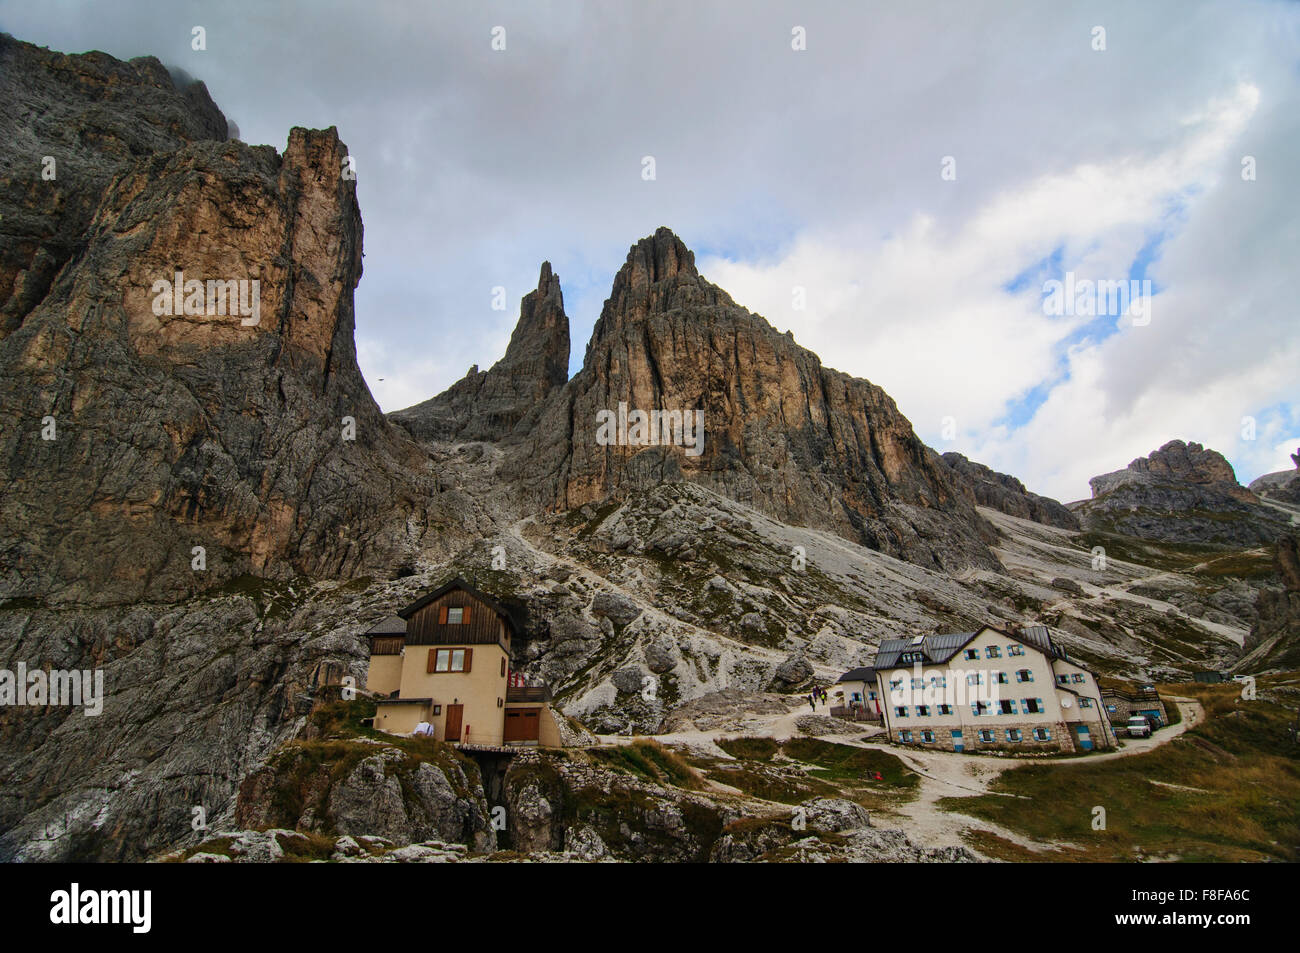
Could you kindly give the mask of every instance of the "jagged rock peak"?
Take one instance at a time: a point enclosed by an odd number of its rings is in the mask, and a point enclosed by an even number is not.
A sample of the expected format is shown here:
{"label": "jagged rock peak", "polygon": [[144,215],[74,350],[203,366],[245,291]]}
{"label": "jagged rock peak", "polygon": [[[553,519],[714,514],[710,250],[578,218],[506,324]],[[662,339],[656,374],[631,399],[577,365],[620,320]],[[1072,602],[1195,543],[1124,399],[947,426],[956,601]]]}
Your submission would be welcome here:
{"label": "jagged rock peak", "polygon": [[660,227],[654,233],[631,246],[626,261],[615,277],[610,296],[606,301],[593,335],[593,341],[616,325],[642,319],[652,313],[665,312],[688,307],[734,307],[735,303],[726,292],[702,278],[696,268],[694,254],[668,227]]}
{"label": "jagged rock peak", "polygon": [[1233,468],[1223,455],[1198,443],[1175,439],[1168,442],[1147,456],[1134,459],[1125,470],[1117,471],[1092,478],[1089,482],[1095,498],[1120,485],[1133,482],[1172,482],[1206,486],[1217,486],[1244,502],[1254,502],[1254,495],[1238,484]]}
{"label": "jagged rock peak", "polygon": [[559,279],[548,260],[541,265],[537,287],[521,299],[520,316],[504,356],[486,372],[474,365],[466,376],[439,395],[414,406],[393,412],[389,417],[420,439],[474,441],[499,441],[509,436],[526,417],[567,382],[570,350],[569,326]]}
{"label": "jagged rock peak", "polygon": [[698,277],[693,253],[671,229],[661,226],[651,235],[640,240],[631,247],[626,262],[616,278],[625,277],[631,284],[643,281],[650,283],[666,280],[681,274],[691,277]]}

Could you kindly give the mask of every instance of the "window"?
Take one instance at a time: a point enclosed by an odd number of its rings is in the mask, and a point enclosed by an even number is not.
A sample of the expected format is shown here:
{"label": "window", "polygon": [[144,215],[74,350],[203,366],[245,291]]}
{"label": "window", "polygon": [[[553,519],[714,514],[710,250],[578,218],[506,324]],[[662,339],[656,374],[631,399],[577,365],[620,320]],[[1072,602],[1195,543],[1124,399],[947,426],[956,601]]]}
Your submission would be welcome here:
{"label": "window", "polygon": [[1000,714],[1016,714],[1016,708],[1014,700],[1000,700],[999,704]]}
{"label": "window", "polygon": [[976,701],[971,704],[972,714],[976,716],[985,715],[989,713],[989,705],[985,702]]}
{"label": "window", "polygon": [[921,661],[923,656],[920,652],[911,651],[903,653],[900,657],[900,662],[909,663]]}
{"label": "window", "polygon": [[1089,709],[1093,708],[1093,699],[1085,697],[1080,697],[1079,702],[1080,709]]}
{"label": "window", "polygon": [[939,715],[952,715],[952,709],[950,705],[946,704],[941,704],[937,706]]}
{"label": "window", "polygon": [[1008,742],[1016,743],[1022,741],[1022,729],[1014,728],[1012,729],[1007,729],[1006,736]]}
{"label": "window", "polygon": [[964,657],[968,660],[976,660],[979,658],[979,654],[978,649],[967,649]]}
{"label": "window", "polygon": [[1075,673],[1071,675],[1071,682],[1077,684],[1085,682],[1085,676],[1079,673]]}
{"label": "window", "polygon": [[907,717],[908,711],[908,706],[895,706],[895,712],[897,717]]}
{"label": "window", "polygon": [[447,615],[447,624],[462,624],[464,611],[463,607],[456,607],[454,608],[448,608]]}
{"label": "window", "polygon": [[923,705],[918,705],[916,712],[917,717],[928,717],[930,714],[929,706]]}
{"label": "window", "polygon": [[1027,714],[1043,713],[1042,700],[1035,698],[1022,699],[1022,704],[1023,712]]}
{"label": "window", "polygon": [[1051,733],[1049,729],[1045,728],[1036,728],[1034,731],[1034,738],[1038,741],[1051,741]]}
{"label": "window", "polygon": [[1009,681],[1007,673],[999,671],[1000,672],[995,673],[995,679],[997,684],[1008,684]]}
{"label": "window", "polygon": [[505,657],[503,656],[500,663],[500,676],[505,677],[507,673],[507,665]]}
{"label": "window", "polygon": [[999,647],[990,645],[986,649],[986,658],[992,659],[1001,657],[1001,651]]}
{"label": "window", "polygon": [[1013,657],[1018,656],[1024,656],[1024,647],[1020,644],[1012,644],[1008,646],[1008,655]]}
{"label": "window", "polygon": [[902,683],[902,679],[900,678],[898,679],[892,679],[890,682],[890,690],[896,690],[900,688]]}
{"label": "window", "polygon": [[935,740],[934,732],[930,730],[925,730],[921,732],[921,741],[925,743],[933,743]]}
{"label": "window", "polygon": [[899,732],[899,738],[901,742],[908,743],[912,742],[912,732],[908,730],[904,730]]}
{"label": "window", "polygon": [[924,686],[924,682],[923,678],[911,678],[911,688],[914,690],[921,690]]}
{"label": "window", "polygon": [[981,729],[979,732],[979,741],[987,743],[992,743],[994,740],[994,734],[992,730],[988,729]]}
{"label": "window", "polygon": [[467,672],[471,671],[472,649],[442,649],[430,650],[429,665],[427,671],[432,672]]}
{"label": "window", "polygon": [[1033,682],[1033,674],[1031,670],[1023,669],[1016,672],[1017,680],[1019,682]]}
{"label": "window", "polygon": [[967,685],[983,685],[982,673],[973,673],[967,675]]}
{"label": "window", "polygon": [[1057,683],[1063,685],[1069,684],[1070,680],[1068,674],[1059,674],[1056,679]]}
{"label": "window", "polygon": [[946,688],[946,676],[942,675],[932,675],[930,678],[930,685],[936,688]]}

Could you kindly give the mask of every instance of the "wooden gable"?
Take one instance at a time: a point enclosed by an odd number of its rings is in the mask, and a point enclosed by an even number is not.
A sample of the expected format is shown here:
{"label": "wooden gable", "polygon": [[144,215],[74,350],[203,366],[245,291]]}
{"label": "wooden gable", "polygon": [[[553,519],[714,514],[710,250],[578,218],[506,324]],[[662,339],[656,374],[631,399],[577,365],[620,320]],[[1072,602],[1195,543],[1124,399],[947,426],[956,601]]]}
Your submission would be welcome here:
{"label": "wooden gable", "polygon": [[480,596],[469,588],[453,584],[418,601],[402,613],[407,620],[406,645],[466,645],[498,643],[508,649],[513,624],[509,617],[489,600]]}

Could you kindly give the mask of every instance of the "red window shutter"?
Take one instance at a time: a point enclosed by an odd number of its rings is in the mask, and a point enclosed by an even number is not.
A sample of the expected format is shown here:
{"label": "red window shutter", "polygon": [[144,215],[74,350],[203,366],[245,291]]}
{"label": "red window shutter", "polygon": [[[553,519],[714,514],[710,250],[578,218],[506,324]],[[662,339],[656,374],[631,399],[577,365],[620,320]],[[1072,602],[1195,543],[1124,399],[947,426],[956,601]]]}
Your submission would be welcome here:
{"label": "red window shutter", "polygon": [[437,650],[432,648],[428,650],[427,667],[427,673],[433,673],[436,669],[436,660]]}
{"label": "red window shutter", "polygon": [[464,663],[464,667],[463,671],[468,674],[471,670],[472,658],[472,649],[467,648],[463,651],[465,652]]}
{"label": "red window shutter", "polygon": [[471,616],[471,607],[467,605],[463,607],[462,618],[462,623],[467,624],[470,622]]}
{"label": "red window shutter", "polygon": [[447,606],[444,605],[439,608],[438,620],[439,624],[447,624]]}

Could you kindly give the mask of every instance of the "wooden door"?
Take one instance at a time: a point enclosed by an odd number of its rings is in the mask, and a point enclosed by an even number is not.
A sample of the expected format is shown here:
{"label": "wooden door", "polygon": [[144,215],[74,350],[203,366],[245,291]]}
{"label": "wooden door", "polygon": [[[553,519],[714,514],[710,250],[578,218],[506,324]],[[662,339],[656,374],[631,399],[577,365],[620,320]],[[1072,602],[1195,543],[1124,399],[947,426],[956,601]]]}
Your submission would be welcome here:
{"label": "wooden door", "polygon": [[445,728],[445,740],[449,742],[457,742],[461,740],[463,710],[464,706],[460,704],[449,704],[446,711]]}
{"label": "wooden door", "polygon": [[507,742],[528,741],[539,741],[540,717],[540,709],[509,709],[506,713],[503,741]]}

